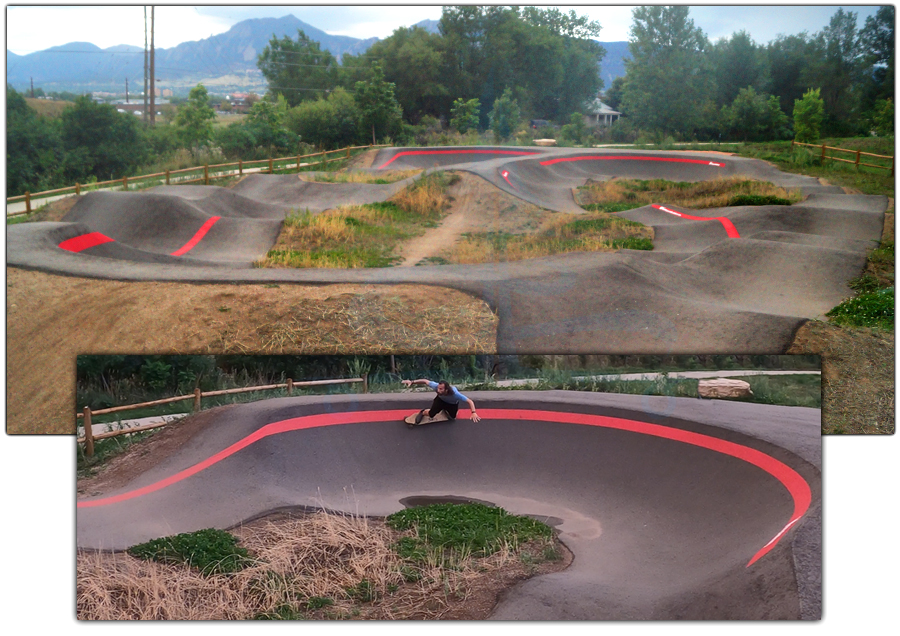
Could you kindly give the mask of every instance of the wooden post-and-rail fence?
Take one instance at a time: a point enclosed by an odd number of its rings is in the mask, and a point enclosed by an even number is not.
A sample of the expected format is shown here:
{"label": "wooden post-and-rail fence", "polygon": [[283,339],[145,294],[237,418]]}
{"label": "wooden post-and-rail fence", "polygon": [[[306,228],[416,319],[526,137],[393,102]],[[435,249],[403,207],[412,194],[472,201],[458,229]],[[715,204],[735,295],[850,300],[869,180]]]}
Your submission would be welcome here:
{"label": "wooden post-and-rail fence", "polygon": [[[7,218],[32,213],[34,200],[55,196],[80,195],[84,189],[112,189],[120,186],[124,190],[128,190],[131,182],[132,188],[136,187],[135,183],[142,180],[154,180],[167,185],[174,183],[183,185],[201,183],[208,185],[212,180],[244,175],[245,170],[273,174],[276,169],[288,169],[295,168],[298,173],[301,168],[320,163],[324,169],[328,167],[329,155],[344,154],[344,158],[349,159],[353,150],[365,150],[378,147],[387,147],[385,144],[376,146],[357,146],[311,154],[258,160],[245,162],[241,160],[229,163],[199,166],[175,170],[167,169],[163,172],[85,184],[77,183],[72,186],[34,193],[27,191],[23,194],[7,198],[7,204],[25,202],[25,211],[7,213]],[[202,171],[202,176],[195,178],[181,178],[192,176],[188,173]],[[304,159],[315,160],[303,163]],[[153,184],[143,184],[149,188]],[[340,159],[334,156],[331,160]]]}
{"label": "wooden post-and-rail fence", "polygon": [[361,384],[361,393],[368,393],[368,378],[366,374],[359,378],[353,378],[294,382],[292,379],[287,379],[286,383],[203,392],[198,387],[192,394],[172,397],[138,404],[126,405],[92,411],[89,406],[84,407],[82,412],[76,414],[76,419],[83,418],[84,422],[84,437],[77,440],[85,444],[85,454],[89,457],[94,455],[94,441],[113,437],[121,435],[132,434],[165,426],[169,422],[164,422],[107,432],[94,435],[92,429],[92,416],[114,413],[189,400],[193,400],[192,413],[200,412],[202,398],[258,391],[283,389],[287,389],[287,396],[292,395],[293,387],[308,387],[341,384]]}
{"label": "wooden post-and-rail fence", "polygon": [[[895,158],[892,156],[887,156],[864,152],[857,150],[856,151],[827,146],[825,144],[819,145],[808,144],[797,142],[792,140],[791,150],[798,146],[821,149],[821,160],[827,160],[825,159],[841,162],[853,164],[858,168],[862,166],[870,167],[880,169],[890,170],[892,176],[894,175],[895,163]],[[862,162],[860,158],[864,156],[891,160],[891,167],[880,165]],[[855,155],[855,159],[845,159],[827,155],[825,150],[848,153]]]}

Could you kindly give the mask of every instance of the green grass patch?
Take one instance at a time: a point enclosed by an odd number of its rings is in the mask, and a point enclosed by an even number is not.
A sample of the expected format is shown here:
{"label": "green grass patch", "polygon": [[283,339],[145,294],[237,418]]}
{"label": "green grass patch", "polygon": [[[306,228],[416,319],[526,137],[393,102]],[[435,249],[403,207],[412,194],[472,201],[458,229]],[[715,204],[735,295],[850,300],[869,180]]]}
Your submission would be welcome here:
{"label": "green grass patch", "polygon": [[754,403],[815,408],[822,408],[822,393],[821,376],[817,374],[790,375],[764,375],[736,376],[731,379],[744,380],[749,383],[753,396],[746,398],[737,400]]}
{"label": "green grass patch", "polygon": [[416,562],[426,562],[430,556],[454,554],[459,555],[488,556],[507,546],[513,546],[535,539],[551,539],[552,531],[549,526],[528,517],[512,515],[501,508],[490,507],[482,504],[436,504],[428,506],[411,508],[392,514],[385,519],[388,526],[401,531],[415,529],[417,536],[405,537],[395,545],[400,557]]}
{"label": "green grass patch", "polygon": [[788,199],[772,195],[760,195],[747,194],[743,195],[738,195],[729,200],[728,207],[746,206],[777,205],[791,205],[793,202]]}
{"label": "green grass patch", "polygon": [[890,331],[894,331],[894,286],[876,291],[864,292],[857,296],[846,300],[826,314],[834,323],[845,326],[866,327],[872,327]]}
{"label": "green grass patch", "polygon": [[129,548],[128,553],[135,557],[167,564],[186,564],[197,569],[204,575],[219,574],[239,571],[254,563],[247,550],[238,546],[236,538],[228,532],[211,528],[152,540]]}

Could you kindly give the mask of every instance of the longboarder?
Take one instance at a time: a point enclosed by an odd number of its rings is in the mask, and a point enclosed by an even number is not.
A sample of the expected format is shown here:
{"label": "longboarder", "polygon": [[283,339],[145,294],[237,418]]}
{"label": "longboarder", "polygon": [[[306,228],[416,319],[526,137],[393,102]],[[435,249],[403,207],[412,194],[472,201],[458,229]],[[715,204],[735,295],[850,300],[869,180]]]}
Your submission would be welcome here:
{"label": "longboarder", "polygon": [[435,382],[428,379],[419,379],[417,380],[402,380],[403,384],[408,387],[415,385],[425,385],[436,391],[436,396],[430,409],[422,409],[415,417],[414,424],[418,425],[426,415],[433,420],[441,411],[446,413],[448,419],[452,420],[456,418],[460,402],[466,402],[471,410],[470,418],[473,422],[477,422],[481,419],[472,400],[459,392],[457,388],[445,381]]}

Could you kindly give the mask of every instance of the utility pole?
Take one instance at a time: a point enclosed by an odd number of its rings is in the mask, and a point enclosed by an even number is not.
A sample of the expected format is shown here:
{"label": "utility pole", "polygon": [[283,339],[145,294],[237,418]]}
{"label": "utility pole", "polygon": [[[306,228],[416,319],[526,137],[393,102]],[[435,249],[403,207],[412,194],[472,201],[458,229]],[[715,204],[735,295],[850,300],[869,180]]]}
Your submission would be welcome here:
{"label": "utility pole", "polygon": [[150,41],[150,125],[155,127],[155,59],[154,36],[154,29],[155,7],[151,6],[151,18]]}
{"label": "utility pole", "polygon": [[147,112],[148,100],[147,90],[148,82],[148,54],[147,31],[147,18],[146,5],[144,11],[145,42],[144,51],[144,76],[143,103],[142,120],[145,124],[148,120],[148,110]]}
{"label": "utility pole", "polygon": [[126,104],[130,103],[129,102],[129,90],[128,79],[126,76],[126,89],[125,94]]}
{"label": "utility pole", "polygon": [[30,94],[31,98],[34,98],[34,93],[33,78],[34,77],[30,78],[31,83],[31,87]]}

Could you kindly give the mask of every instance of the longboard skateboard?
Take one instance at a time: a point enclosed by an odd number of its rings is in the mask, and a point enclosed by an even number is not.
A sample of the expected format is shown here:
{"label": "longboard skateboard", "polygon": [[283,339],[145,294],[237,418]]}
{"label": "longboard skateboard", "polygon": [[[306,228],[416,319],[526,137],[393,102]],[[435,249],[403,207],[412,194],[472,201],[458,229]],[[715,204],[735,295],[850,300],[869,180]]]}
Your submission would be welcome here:
{"label": "longboard skateboard", "polygon": [[441,411],[433,418],[426,414],[423,416],[420,422],[416,424],[416,418],[420,412],[416,412],[404,418],[404,421],[410,428],[436,422],[448,421],[450,420],[445,411]]}

